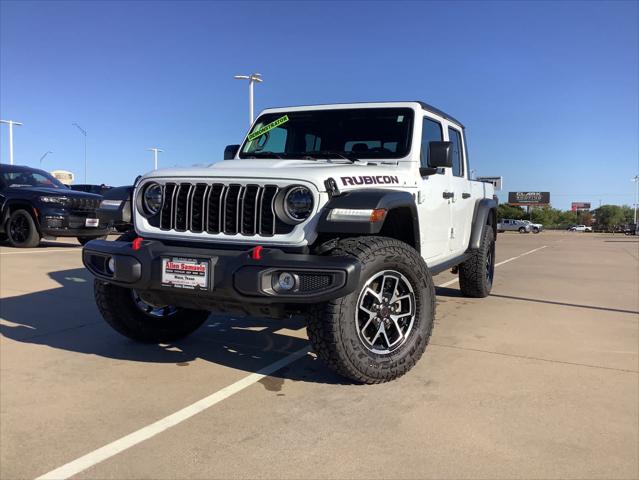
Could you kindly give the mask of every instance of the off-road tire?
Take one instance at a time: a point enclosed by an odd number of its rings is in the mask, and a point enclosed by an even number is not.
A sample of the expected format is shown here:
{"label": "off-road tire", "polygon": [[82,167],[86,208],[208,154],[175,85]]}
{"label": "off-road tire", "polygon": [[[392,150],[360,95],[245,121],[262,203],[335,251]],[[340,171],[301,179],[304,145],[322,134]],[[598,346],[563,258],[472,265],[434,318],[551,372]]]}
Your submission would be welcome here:
{"label": "off-road tire", "polygon": [[149,343],[171,342],[187,336],[196,330],[205,322],[209,315],[208,311],[180,309],[170,316],[165,318],[153,317],[146,314],[137,307],[134,301],[131,289],[122,287],[96,279],[94,283],[94,293],[97,306],[106,322],[119,333],[138,342]]}
{"label": "off-road tire", "polygon": [[[358,383],[375,384],[394,380],[409,371],[422,356],[431,335],[435,313],[435,291],[430,273],[423,259],[412,247],[398,240],[381,237],[370,236],[344,239],[328,254],[332,256],[353,256],[361,262],[362,269],[358,288],[352,293],[344,297],[311,307],[307,320],[307,329],[310,342],[318,356],[330,369]],[[384,270],[394,270],[405,276],[414,292],[415,306],[414,323],[405,342],[394,351],[381,355],[367,349],[358,335],[355,316],[358,308],[359,296],[368,279]]]}
{"label": "off-road tire", "polygon": [[81,237],[77,237],[77,239],[82,246],[86,245],[89,241],[98,239],[101,240],[105,240],[107,239],[107,235],[103,235],[101,236],[93,236]]}
{"label": "off-road tire", "polygon": [[[469,297],[480,298],[488,296],[492,288],[495,258],[495,246],[493,229],[487,225],[484,229],[479,249],[473,251],[470,258],[464,262],[459,267],[459,278],[460,288],[464,295]],[[489,254],[491,263],[492,272],[489,279],[487,273],[487,262]]]}
{"label": "off-road tire", "polygon": [[[35,221],[29,212],[23,209],[18,209],[12,213],[6,223],[5,228],[9,242],[13,247],[20,248],[32,248],[37,247],[40,243],[41,237],[36,225]],[[26,237],[22,238],[15,237],[12,234],[12,225],[18,221],[23,222],[27,229]]]}

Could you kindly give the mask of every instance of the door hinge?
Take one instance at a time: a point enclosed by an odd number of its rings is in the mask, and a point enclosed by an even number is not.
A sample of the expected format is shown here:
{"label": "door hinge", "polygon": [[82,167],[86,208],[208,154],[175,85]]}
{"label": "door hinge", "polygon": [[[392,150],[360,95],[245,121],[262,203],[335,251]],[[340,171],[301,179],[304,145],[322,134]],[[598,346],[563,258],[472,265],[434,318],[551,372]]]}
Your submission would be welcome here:
{"label": "door hinge", "polygon": [[454,239],[455,238],[454,227],[451,227],[450,232],[450,239]]}

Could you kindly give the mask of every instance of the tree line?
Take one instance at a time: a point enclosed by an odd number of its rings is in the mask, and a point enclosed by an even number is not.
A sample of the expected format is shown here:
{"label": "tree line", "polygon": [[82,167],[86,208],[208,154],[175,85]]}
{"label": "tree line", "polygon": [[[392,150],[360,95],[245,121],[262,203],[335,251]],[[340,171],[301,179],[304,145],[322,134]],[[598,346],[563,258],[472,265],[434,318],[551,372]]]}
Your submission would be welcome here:
{"label": "tree line", "polygon": [[506,203],[498,205],[498,219],[514,219],[519,220],[524,219],[543,224],[545,228],[567,229],[571,226],[580,224],[597,227],[603,230],[612,230],[617,226],[633,223],[634,209],[627,205],[620,206],[616,205],[603,205],[596,209],[589,211],[575,211],[555,209],[550,206],[538,207],[531,207],[530,215],[524,208]]}

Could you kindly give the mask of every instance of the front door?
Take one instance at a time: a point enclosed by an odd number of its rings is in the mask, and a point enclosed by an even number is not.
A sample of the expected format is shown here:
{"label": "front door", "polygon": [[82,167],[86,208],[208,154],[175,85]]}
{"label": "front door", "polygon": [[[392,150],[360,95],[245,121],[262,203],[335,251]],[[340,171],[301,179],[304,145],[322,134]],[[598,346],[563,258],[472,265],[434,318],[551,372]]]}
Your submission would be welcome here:
{"label": "front door", "polygon": [[[417,200],[419,213],[420,235],[422,256],[428,261],[448,255],[449,251],[449,241],[451,218],[450,200],[443,197],[448,196],[450,180],[450,176],[443,168],[441,171],[434,174],[422,177],[420,188]],[[425,168],[428,166],[428,145],[430,141],[443,141],[442,123],[432,118],[424,117],[422,127],[421,152],[421,166]]]}

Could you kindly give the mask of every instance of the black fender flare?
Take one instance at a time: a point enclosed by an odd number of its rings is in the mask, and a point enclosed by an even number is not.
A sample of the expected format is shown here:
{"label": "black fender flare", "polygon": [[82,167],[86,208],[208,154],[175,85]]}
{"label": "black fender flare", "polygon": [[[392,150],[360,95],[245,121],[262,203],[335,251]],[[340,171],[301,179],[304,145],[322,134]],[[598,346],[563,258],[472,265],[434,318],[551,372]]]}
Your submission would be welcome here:
{"label": "black fender flare", "polygon": [[385,209],[389,212],[399,208],[407,208],[410,212],[415,237],[414,241],[418,251],[420,246],[419,219],[416,204],[415,196],[410,192],[388,189],[363,189],[344,192],[334,197],[326,204],[321,213],[317,229],[318,233],[352,234],[371,235],[379,234],[382,229],[384,222],[336,222],[328,220],[328,215],[333,208],[356,209]]}
{"label": "black fender flare", "polygon": [[472,226],[468,249],[470,250],[479,249],[481,241],[483,230],[486,225],[490,225],[493,229],[496,238],[496,220],[497,200],[490,198],[484,198],[476,201],[473,217]]}

